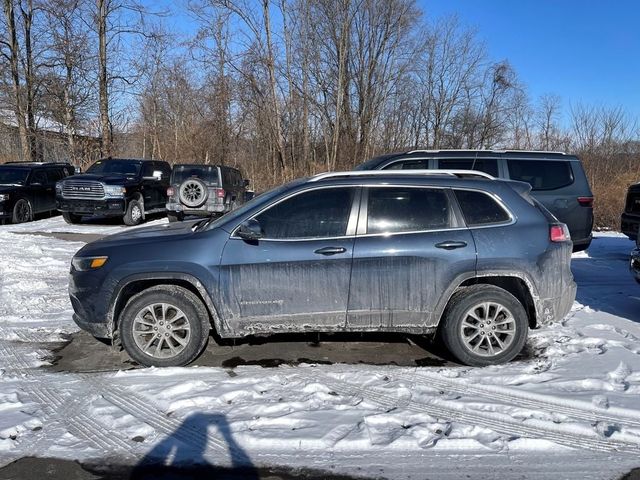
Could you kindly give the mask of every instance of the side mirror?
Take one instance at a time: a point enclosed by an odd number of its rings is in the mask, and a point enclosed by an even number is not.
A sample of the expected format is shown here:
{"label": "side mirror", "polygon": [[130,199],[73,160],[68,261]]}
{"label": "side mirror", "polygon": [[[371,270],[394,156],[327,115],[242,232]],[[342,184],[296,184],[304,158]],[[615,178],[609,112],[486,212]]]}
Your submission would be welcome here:
{"label": "side mirror", "polygon": [[263,237],[263,232],[259,222],[255,219],[249,219],[242,223],[239,227],[236,232],[237,236],[243,239],[243,240],[254,241],[258,240]]}
{"label": "side mirror", "polygon": [[250,184],[250,180],[248,179],[244,179],[243,183],[244,185],[244,187],[248,187]]}

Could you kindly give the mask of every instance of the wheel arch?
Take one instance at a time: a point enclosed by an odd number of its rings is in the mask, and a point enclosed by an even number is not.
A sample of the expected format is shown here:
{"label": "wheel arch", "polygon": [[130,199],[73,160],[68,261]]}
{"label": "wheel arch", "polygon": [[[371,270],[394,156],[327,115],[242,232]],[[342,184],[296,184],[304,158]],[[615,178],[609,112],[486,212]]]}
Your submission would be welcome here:
{"label": "wheel arch", "polygon": [[542,306],[532,282],[524,275],[514,272],[492,272],[473,276],[459,281],[458,285],[452,289],[448,296],[447,300],[438,312],[438,325],[441,324],[442,317],[454,294],[466,287],[473,285],[492,285],[504,289],[515,297],[524,307],[527,314],[530,329],[537,329],[539,316]]}
{"label": "wheel arch", "polygon": [[116,339],[119,323],[119,317],[127,303],[133,296],[145,290],[155,286],[168,285],[180,286],[190,291],[198,297],[205,307],[209,315],[209,322],[213,330],[218,334],[225,330],[217,309],[203,284],[195,277],[191,275],[182,273],[171,273],[163,272],[161,273],[148,273],[132,275],[119,282],[112,296],[108,316],[108,321],[111,338]]}

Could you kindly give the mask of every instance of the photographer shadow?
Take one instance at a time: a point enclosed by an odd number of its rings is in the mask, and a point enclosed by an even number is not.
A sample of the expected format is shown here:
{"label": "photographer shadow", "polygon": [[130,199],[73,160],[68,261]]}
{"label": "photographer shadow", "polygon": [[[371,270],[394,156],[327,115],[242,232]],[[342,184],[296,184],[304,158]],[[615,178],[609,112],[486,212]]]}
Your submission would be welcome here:
{"label": "photographer shadow", "polygon": [[[178,428],[150,450],[140,462],[132,469],[130,477],[132,480],[145,479],[159,480],[201,478],[220,480],[245,479],[249,480],[260,479],[259,474],[246,452],[238,445],[233,436],[225,415],[209,413],[195,413],[186,418]],[[210,429],[219,432],[221,438],[226,444],[231,462],[231,466],[225,467],[211,464],[212,452],[208,450],[209,434]]]}

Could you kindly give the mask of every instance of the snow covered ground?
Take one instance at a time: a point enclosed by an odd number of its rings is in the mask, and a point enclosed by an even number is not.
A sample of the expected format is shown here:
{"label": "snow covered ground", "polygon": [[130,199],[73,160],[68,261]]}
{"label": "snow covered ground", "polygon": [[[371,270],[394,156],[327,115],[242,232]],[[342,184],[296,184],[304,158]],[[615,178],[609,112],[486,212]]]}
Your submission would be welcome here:
{"label": "snow covered ground", "polygon": [[640,465],[640,287],[630,276],[626,266],[632,243],[618,234],[599,234],[588,253],[574,254],[573,271],[579,285],[577,302],[564,322],[532,332],[525,358],[500,367],[385,367],[362,365],[301,365],[265,369],[261,367],[144,369],[89,374],[57,373],[44,370],[54,344],[76,330],[66,291],[69,259],[83,244],[32,234],[38,232],[114,233],[125,227],[114,225],[65,225],[59,217],[21,225],[0,227],[0,466],[24,456],[52,457],[90,462],[139,464],[150,461],[178,464],[193,462],[221,466],[273,465],[315,469],[353,476],[395,478],[517,478],[616,478]]}

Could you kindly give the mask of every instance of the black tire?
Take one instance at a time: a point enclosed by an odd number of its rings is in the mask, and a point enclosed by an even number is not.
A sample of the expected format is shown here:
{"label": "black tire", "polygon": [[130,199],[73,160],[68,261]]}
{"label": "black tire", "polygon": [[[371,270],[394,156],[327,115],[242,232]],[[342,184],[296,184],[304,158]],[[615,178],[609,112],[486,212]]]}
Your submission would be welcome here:
{"label": "black tire", "polygon": [[[517,356],[522,349],[527,339],[529,324],[525,309],[518,299],[504,289],[491,285],[474,285],[460,290],[453,295],[445,310],[439,331],[441,340],[452,355],[463,364],[480,367],[508,362]],[[479,306],[485,302],[489,302],[494,306],[489,308],[488,320],[482,320],[485,308]],[[479,308],[472,312],[478,316],[479,320],[467,316],[468,312],[476,306]],[[505,344],[501,352],[493,354],[494,349],[499,348],[499,344]],[[506,333],[513,325],[514,335]],[[467,327],[468,323],[478,322],[472,328]],[[468,338],[473,340],[465,341],[465,332]],[[505,323],[505,319],[511,324],[507,327]],[[491,318],[492,312],[496,318]],[[477,348],[477,354],[472,348]],[[502,307],[500,311],[496,306]],[[497,318],[499,323],[495,324]]]}
{"label": "black tire", "polygon": [[128,202],[126,213],[123,218],[124,225],[132,226],[139,225],[143,220],[143,207],[140,201],[133,199]]}
{"label": "black tire", "polygon": [[33,220],[33,212],[30,204],[28,200],[24,199],[20,199],[16,201],[13,210],[12,219],[12,223],[16,224],[21,223],[27,222]]}
{"label": "black tire", "polygon": [[81,222],[81,216],[68,212],[62,212],[63,219],[64,219],[66,223],[71,224],[77,224]]}
{"label": "black tire", "polygon": [[[119,317],[119,333],[124,349],[133,360],[142,365],[159,367],[182,366],[189,364],[197,358],[203,350],[209,338],[210,326],[209,316],[205,307],[198,297],[188,290],[179,286],[167,285],[162,285],[147,289],[131,298]],[[180,310],[189,326],[190,334],[183,349],[175,355],[165,358],[145,352],[142,347],[138,345],[134,336],[134,327],[137,315],[153,304],[164,304],[172,306],[167,311],[166,318],[171,315],[172,309],[176,312]],[[164,338],[164,342],[161,346],[161,353],[163,347],[170,347],[166,344],[172,339],[168,336],[173,334],[177,329],[170,333],[165,333],[166,338],[162,337],[162,332],[149,327],[149,331],[154,333],[138,335],[138,342],[156,342],[150,344],[149,350],[156,351],[159,341]],[[160,329],[160,321],[151,321]],[[174,341],[173,346],[179,348],[178,342]],[[177,312],[173,318],[179,318]],[[156,310],[160,319],[160,311]],[[151,314],[147,310],[146,317]]]}
{"label": "black tire", "polygon": [[182,221],[184,220],[184,216],[182,213],[169,211],[168,210],[167,215],[168,221],[171,223],[175,222]]}

